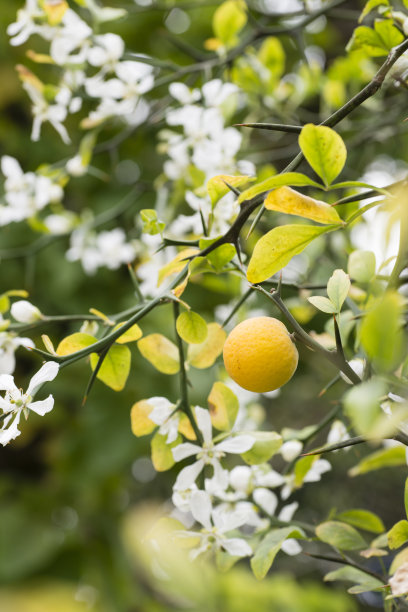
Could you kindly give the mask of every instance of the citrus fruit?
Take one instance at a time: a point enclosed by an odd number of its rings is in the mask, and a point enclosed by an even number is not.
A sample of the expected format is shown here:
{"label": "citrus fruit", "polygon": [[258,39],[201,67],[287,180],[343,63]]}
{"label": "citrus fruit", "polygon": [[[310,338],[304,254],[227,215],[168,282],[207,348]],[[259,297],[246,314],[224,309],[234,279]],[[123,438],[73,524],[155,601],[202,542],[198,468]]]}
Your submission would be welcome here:
{"label": "citrus fruit", "polygon": [[294,343],[291,338],[287,329],[281,321],[271,317],[263,316],[248,319],[240,323],[231,331],[224,345],[223,353],[225,368],[232,379],[246,390],[262,393],[274,390],[280,387],[290,380],[296,369],[298,362],[298,352]]}

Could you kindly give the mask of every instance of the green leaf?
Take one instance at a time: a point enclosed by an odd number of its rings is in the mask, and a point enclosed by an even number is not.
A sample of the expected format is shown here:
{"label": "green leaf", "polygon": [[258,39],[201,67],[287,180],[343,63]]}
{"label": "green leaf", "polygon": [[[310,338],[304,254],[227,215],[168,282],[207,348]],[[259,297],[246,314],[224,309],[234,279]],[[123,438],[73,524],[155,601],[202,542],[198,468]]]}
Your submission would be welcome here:
{"label": "green leaf", "polygon": [[336,312],[340,312],[343,304],[348,294],[351,285],[349,276],[341,269],[336,269],[330,278],[327,285],[327,291],[329,298],[333,304],[336,309]]}
{"label": "green leaf", "polygon": [[182,312],[177,318],[176,325],[177,332],[184,341],[195,344],[201,344],[206,338],[208,333],[206,321],[198,314],[190,310]]}
{"label": "green leaf", "polygon": [[348,524],[337,521],[327,521],[316,527],[316,534],[320,540],[340,550],[357,550],[365,547],[366,543],[358,531]]}
{"label": "green leaf", "polygon": [[140,215],[143,222],[142,232],[152,235],[161,234],[165,227],[165,223],[159,220],[155,209],[140,209]]}
{"label": "green leaf", "polygon": [[408,520],[401,520],[394,525],[388,532],[388,545],[390,549],[394,549],[398,548],[408,541]]}
{"label": "green leaf", "polygon": [[386,393],[386,387],[384,381],[373,378],[352,387],[345,395],[343,400],[345,413],[352,423],[353,427],[359,435],[367,435],[378,417],[382,415],[380,404],[380,398]]}
{"label": "green leaf", "polygon": [[368,0],[365,5],[361,14],[359,18],[359,22],[360,22],[372,11],[377,7],[380,6],[389,6],[389,4],[388,0]]}
{"label": "green leaf", "polygon": [[[221,245],[209,253],[206,258],[211,264],[217,272],[221,271],[225,265],[231,261],[236,254],[235,246],[229,243]],[[204,249],[219,239],[217,238],[213,238],[211,239],[201,239],[199,242],[199,246],[202,251]]]}
{"label": "green leaf", "polygon": [[335,131],[328,127],[324,126],[318,126],[311,124],[307,124],[303,128],[299,136],[299,145],[306,159],[315,172],[323,181],[326,185],[330,185],[343,169],[347,156],[347,151],[344,143],[342,139]]}
{"label": "green leaf", "polygon": [[285,225],[274,228],[270,231],[259,240],[255,246],[251,259],[248,266],[247,275],[249,282],[254,283],[263,282],[287,265],[293,257],[304,250],[314,239],[323,234],[338,228],[340,226],[324,226],[326,227],[307,225]]}
{"label": "green leaf", "polygon": [[277,453],[282,445],[283,440],[281,436],[275,432],[256,431],[254,432],[249,432],[246,434],[256,439],[255,442],[251,449],[241,454],[241,456],[246,463],[250,465],[257,465],[265,463],[269,461],[273,455]]}
{"label": "green leaf", "polygon": [[161,334],[155,333],[147,336],[138,341],[138,347],[142,355],[146,359],[159,371],[165,374],[175,374],[180,370],[179,357],[179,353],[176,345]]}
{"label": "green leaf", "polygon": [[321,296],[312,296],[307,298],[310,303],[318,309],[328,314],[335,314],[337,311],[332,302],[328,298]]}
{"label": "green leaf", "polygon": [[91,335],[80,332],[78,332],[64,338],[59,344],[56,351],[57,355],[62,356],[68,355],[76,352],[97,342],[97,339]]}
{"label": "green leaf", "polygon": [[213,385],[208,398],[208,403],[212,424],[215,428],[221,431],[231,431],[237,416],[239,408],[239,402],[237,397],[231,389],[221,382],[215,382]]}
{"label": "green leaf", "polygon": [[238,39],[237,35],[246,24],[247,20],[246,3],[242,0],[227,0],[220,5],[216,10],[214,14],[212,23],[214,34],[225,46],[230,47],[235,45]]}
{"label": "green leaf", "polygon": [[351,278],[360,283],[367,283],[371,281],[375,275],[376,267],[376,260],[374,252],[363,250],[356,250],[351,253],[348,260],[348,272]]}
{"label": "green leaf", "polygon": [[336,519],[349,524],[355,527],[374,533],[382,533],[385,529],[382,521],[377,515],[369,511],[361,509],[352,509],[336,515]]}
{"label": "green leaf", "polygon": [[[106,355],[97,374],[97,378],[116,391],[121,391],[125,385],[129,374],[131,361],[131,353],[129,348],[125,345],[113,344]],[[92,353],[90,359],[91,369],[94,370],[99,360],[99,355]]]}
{"label": "green leaf", "polygon": [[257,56],[258,60],[268,69],[269,73],[273,78],[273,80],[280,78],[283,74],[285,69],[285,51],[279,38],[271,36],[266,38],[259,49]]}
{"label": "green leaf", "polygon": [[289,538],[302,538],[306,536],[301,529],[290,526],[284,528],[271,531],[265,536],[257,548],[254,555],[251,559],[251,567],[256,578],[260,580],[264,578],[272,565],[275,558],[285,540]]}
{"label": "green leaf", "polygon": [[391,49],[401,43],[404,38],[400,31],[394,25],[391,19],[385,20],[377,20],[373,29],[366,26],[360,26],[355,29],[352,37],[347,46],[348,51],[361,49],[369,55],[373,57],[379,57],[387,55]]}
{"label": "green leaf", "polygon": [[217,175],[211,178],[207,183],[207,191],[211,199],[212,209],[216,205],[219,200],[231,191],[230,190],[226,183],[237,188],[256,180],[256,177],[244,176]]}
{"label": "green leaf", "polygon": [[158,279],[157,286],[158,286],[168,277],[174,274],[181,272],[187,264],[187,258],[193,256],[199,252],[199,249],[193,247],[184,249],[177,254],[176,257],[161,268],[158,275]]}
{"label": "green leaf", "polygon": [[388,291],[384,296],[377,300],[371,310],[367,313],[362,322],[360,335],[361,343],[368,356],[371,358],[376,368],[384,372],[391,372],[398,366],[406,350],[406,342],[402,328],[404,306],[402,297],[396,292]]}
{"label": "green leaf", "polygon": [[[134,324],[118,338],[116,339],[116,343],[123,344],[136,341],[142,337],[143,333],[139,326],[136,324]],[[121,322],[113,328],[112,332],[113,331],[117,330],[125,324],[125,322]]]}
{"label": "green leaf", "polygon": [[187,358],[189,363],[196,368],[200,369],[204,369],[212,366],[217,358],[221,354],[226,338],[226,333],[218,323],[209,323],[207,327],[208,332],[206,340],[202,343],[197,345],[191,345],[188,347]]}
{"label": "green leaf", "polygon": [[170,469],[175,463],[172,451],[173,448],[181,443],[181,436],[178,436],[176,440],[170,444],[166,443],[167,435],[162,435],[157,432],[152,438],[151,443],[152,462],[155,469],[160,472]]}
{"label": "green leaf", "polygon": [[268,192],[272,189],[286,185],[297,186],[313,186],[322,189],[322,185],[311,179],[307,176],[301,173],[291,172],[275,175],[253,186],[241,193],[238,199],[238,203],[242,203],[244,201],[250,200],[259,194]]}
{"label": "green leaf", "polygon": [[135,436],[142,436],[147,435],[153,432],[157,425],[152,421],[150,420],[149,415],[153,408],[151,404],[146,400],[140,400],[133,405],[131,409],[131,427],[132,431]]}
{"label": "green leaf", "polygon": [[311,455],[302,457],[296,461],[294,472],[295,478],[294,483],[297,488],[301,486],[306,475],[309,471],[316,460],[319,459],[319,455]]}
{"label": "green leaf", "polygon": [[325,202],[304,195],[286,186],[282,186],[270,192],[267,196],[264,202],[265,208],[287,214],[295,215],[310,219],[323,224],[341,223],[342,221],[338,214],[336,209]]}
{"label": "green leaf", "polygon": [[359,569],[347,565],[325,575],[324,580],[326,582],[336,581],[338,580],[357,583],[358,584],[347,591],[357,594],[357,593],[371,591],[383,587],[383,583],[379,580]]}
{"label": "green leaf", "polygon": [[363,459],[355,466],[348,471],[349,475],[353,477],[386,467],[406,466],[406,459],[405,448],[398,446],[379,450],[367,456]]}

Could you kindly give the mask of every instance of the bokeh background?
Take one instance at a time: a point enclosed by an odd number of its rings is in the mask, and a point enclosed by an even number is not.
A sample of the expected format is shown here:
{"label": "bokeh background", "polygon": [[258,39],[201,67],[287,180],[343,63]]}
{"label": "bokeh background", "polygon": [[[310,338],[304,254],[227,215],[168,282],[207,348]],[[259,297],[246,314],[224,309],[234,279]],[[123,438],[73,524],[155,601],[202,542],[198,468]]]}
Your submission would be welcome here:
{"label": "bokeh background", "polygon": [[[166,511],[175,473],[155,473],[149,457],[149,438],[135,438],[130,431],[130,409],[133,403],[152,394],[177,399],[178,377],[161,375],[132,348],[132,371],[124,391],[118,394],[97,381],[85,406],[80,405],[91,370],[81,362],[63,370],[53,384],[55,408],[47,418],[29,418],[20,437],[0,452],[0,609],[5,612],[153,612],[190,609],[230,612],[340,612],[377,609],[381,604],[374,594],[352,598],[341,585],[322,585],[322,576],[335,566],[300,555],[294,559],[280,553],[272,573],[258,585],[244,560],[227,574],[220,574],[209,567],[196,571],[175,555],[176,572],[171,585],[153,580],[140,541],[149,519]],[[66,263],[67,238],[57,239],[36,252],[35,245],[40,236],[22,223],[0,228],[0,290],[27,289],[31,299],[45,314],[60,315],[87,312],[92,307],[111,314],[133,306],[135,298],[126,266],[113,272],[102,268],[92,278],[85,275],[79,263]],[[120,130],[116,124],[103,129],[92,165],[101,172],[72,180],[66,194],[66,207],[76,212],[89,208],[96,213],[113,208],[137,182],[147,188],[118,219],[103,227],[108,230],[120,222],[133,237],[139,236],[138,210],[155,206],[155,180],[161,172],[164,157],[157,150],[160,122],[141,126],[121,144],[111,143]],[[400,494],[407,471],[403,467],[349,479],[346,472],[367,450],[356,447],[332,457],[333,471],[321,481],[293,495],[304,511],[304,519],[316,524],[327,517],[331,509],[361,508],[374,509],[389,527],[402,517],[403,503]],[[0,40],[0,152],[17,158],[25,170],[75,155],[80,133],[68,149],[48,124],[39,143],[30,142],[31,120],[29,102],[19,82],[14,65],[26,61],[25,52],[30,45],[11,49],[4,33],[21,2],[3,2],[0,13],[2,36]],[[192,60],[176,45],[181,38],[200,51],[211,34],[211,17],[218,2],[181,2],[161,0],[157,11],[154,3],[128,3],[129,17],[115,24],[115,31],[124,37],[130,49],[184,65]],[[340,127],[349,151],[348,179],[359,179],[376,158],[392,172],[405,168],[408,158],[405,117],[407,99],[390,89],[383,96],[371,101]],[[336,395],[336,388],[319,398],[319,392],[333,375],[331,368],[304,349],[294,383],[285,387],[277,398],[259,400],[269,428],[301,428],[321,420]],[[309,44],[323,50],[329,66],[342,55],[363,3],[346,2],[316,31],[301,32]],[[281,170],[297,151],[296,135],[248,132],[248,158]],[[236,289],[223,281],[186,290],[186,300],[209,321],[214,319],[214,308],[229,302]],[[315,79],[301,109],[291,111],[290,122],[318,122],[331,108],[322,93],[323,79]],[[326,282],[333,268],[343,266],[347,244],[341,244],[339,250],[314,252],[313,282]],[[150,314],[142,323],[144,333],[158,331],[173,336],[171,307]],[[192,372],[192,403],[203,403],[213,383],[215,369]],[[39,358],[19,349],[16,378],[26,380],[39,366]],[[365,78],[346,65],[338,67],[348,95],[358,90]],[[57,342],[78,326],[61,324],[36,330],[33,340],[41,346],[40,333],[46,333]],[[297,61],[297,52],[289,39],[282,39],[289,61]],[[315,314],[310,326],[322,333],[326,317]],[[165,100],[166,87],[154,91],[158,101]],[[297,299],[297,292],[288,288],[284,297]],[[262,307],[255,296],[248,306],[252,309]],[[264,121],[277,119],[265,111]],[[35,67],[39,74],[50,67]]]}

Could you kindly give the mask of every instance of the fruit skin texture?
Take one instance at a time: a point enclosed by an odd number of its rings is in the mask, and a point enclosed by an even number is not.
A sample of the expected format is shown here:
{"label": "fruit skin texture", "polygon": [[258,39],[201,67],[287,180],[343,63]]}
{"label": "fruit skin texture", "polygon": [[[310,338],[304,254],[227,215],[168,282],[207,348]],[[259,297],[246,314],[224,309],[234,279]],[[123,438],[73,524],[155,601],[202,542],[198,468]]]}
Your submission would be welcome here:
{"label": "fruit skin texture", "polygon": [[248,319],[240,323],[231,331],[224,345],[223,353],[225,368],[232,379],[246,390],[262,393],[274,390],[282,386],[290,380],[296,370],[298,362],[298,352],[294,343],[291,338],[287,329],[281,321],[271,317],[263,316]]}

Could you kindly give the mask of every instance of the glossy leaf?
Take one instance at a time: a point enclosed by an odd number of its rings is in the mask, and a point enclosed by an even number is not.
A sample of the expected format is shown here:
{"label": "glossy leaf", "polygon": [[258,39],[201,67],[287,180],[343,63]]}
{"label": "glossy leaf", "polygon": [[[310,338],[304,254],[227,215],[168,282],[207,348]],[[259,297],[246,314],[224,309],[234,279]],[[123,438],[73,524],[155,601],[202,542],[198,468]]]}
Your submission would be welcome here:
{"label": "glossy leaf", "polygon": [[253,186],[242,192],[237,201],[241,203],[246,200],[250,200],[259,194],[264,193],[276,188],[287,185],[296,186],[313,186],[321,189],[322,185],[311,179],[307,176],[301,173],[289,172],[288,173],[278,174],[271,177]]}
{"label": "glossy leaf", "polygon": [[242,457],[245,462],[250,465],[256,465],[265,463],[269,461],[273,455],[277,453],[282,445],[283,440],[281,436],[275,432],[257,431],[255,432],[249,432],[249,435],[255,438],[255,442],[251,449],[241,454]]}
{"label": "glossy leaf", "polygon": [[176,328],[179,335],[185,342],[196,344],[201,344],[206,338],[208,333],[206,321],[198,314],[190,310],[181,313],[178,317],[176,323]]}
{"label": "glossy leaf", "polygon": [[146,400],[140,400],[133,405],[131,409],[131,427],[132,431],[135,436],[143,436],[152,433],[157,426],[154,422],[150,420],[149,415],[153,408],[151,404]]}
{"label": "glossy leaf", "polygon": [[307,124],[303,128],[299,136],[299,145],[306,159],[315,172],[323,181],[328,187],[343,169],[347,155],[346,147],[342,139],[335,131],[328,127],[324,126],[318,126],[311,124]]}
{"label": "glossy leaf", "polygon": [[161,334],[156,333],[146,336],[138,341],[138,347],[142,355],[159,371],[165,374],[175,374],[180,370],[179,357],[179,353],[176,345]]}
{"label": "glossy leaf", "polygon": [[217,358],[221,354],[226,338],[226,333],[218,323],[209,323],[207,326],[208,332],[206,340],[202,343],[189,346],[187,355],[188,361],[191,365],[199,369],[204,369],[212,366]]}
{"label": "glossy leaf", "polygon": [[390,549],[394,549],[398,548],[408,541],[408,520],[401,520],[394,525],[388,532],[388,545]]}
{"label": "glossy leaf", "polygon": [[[116,391],[121,391],[125,385],[129,374],[131,361],[131,353],[129,348],[125,345],[113,344],[106,355],[97,374],[97,378]],[[90,358],[91,367],[94,371],[99,359],[99,355],[93,353]]]}
{"label": "glossy leaf", "polygon": [[78,332],[64,338],[59,344],[56,350],[57,355],[62,356],[68,355],[76,352],[95,343],[97,339],[91,335],[80,332]]}
{"label": "glossy leaf", "polygon": [[348,294],[351,285],[349,276],[341,269],[336,269],[330,278],[327,285],[327,293],[329,298],[333,304],[336,309],[336,312],[340,312],[343,304]]}
{"label": "glossy leaf", "polygon": [[[117,337],[116,343],[123,344],[136,341],[142,337],[143,333],[139,326],[136,324],[134,324],[118,338]],[[121,322],[113,328],[113,332],[123,326],[125,322]]]}
{"label": "glossy leaf", "polygon": [[274,228],[270,231],[259,240],[255,246],[251,259],[248,266],[247,275],[249,282],[254,283],[263,282],[287,265],[293,257],[304,250],[314,239],[327,232],[337,229],[338,226],[289,225],[285,225]]}
{"label": "glossy leaf", "polygon": [[271,531],[266,535],[257,548],[254,555],[251,560],[251,567],[256,578],[260,580],[264,578],[271,567],[276,556],[285,540],[294,537],[301,538],[305,536],[302,530],[296,527],[289,526],[284,528]]}
{"label": "glossy leaf", "polygon": [[230,431],[235,423],[239,408],[239,402],[237,397],[233,391],[222,382],[215,382],[213,385],[208,398],[208,404],[212,423],[215,428],[221,431]]}
{"label": "glossy leaf", "polygon": [[332,546],[341,550],[357,550],[365,547],[366,543],[358,531],[348,524],[337,521],[328,521],[316,527],[316,534],[320,540]]}
{"label": "glossy leaf", "polygon": [[212,207],[214,207],[220,199],[230,192],[230,190],[226,183],[236,188],[240,187],[256,180],[256,177],[243,176],[217,175],[211,178],[207,183],[207,191],[211,200]]}
{"label": "glossy leaf", "polygon": [[349,474],[351,477],[367,473],[371,471],[387,467],[406,466],[406,459],[405,448],[399,446],[395,447],[382,449],[370,454],[362,459],[358,464],[349,470]]}
{"label": "glossy leaf", "polygon": [[335,314],[337,311],[331,300],[323,296],[312,296],[307,298],[309,302],[319,310],[328,314]]}
{"label": "glossy leaf", "polygon": [[342,221],[338,214],[336,209],[325,202],[310,197],[302,194],[286,186],[282,186],[270,192],[265,199],[264,204],[267,209],[293,215],[299,216],[324,224],[330,224],[341,223]]}
{"label": "glossy leaf", "polygon": [[152,462],[155,469],[160,472],[162,471],[166,471],[172,467],[175,463],[172,451],[174,447],[181,443],[181,436],[178,436],[174,443],[168,444],[166,435],[162,435],[157,432],[152,438],[151,443]]}
{"label": "glossy leaf", "polygon": [[377,515],[369,511],[361,509],[351,509],[336,515],[336,519],[349,524],[355,527],[374,533],[382,533],[385,529],[383,522]]}

